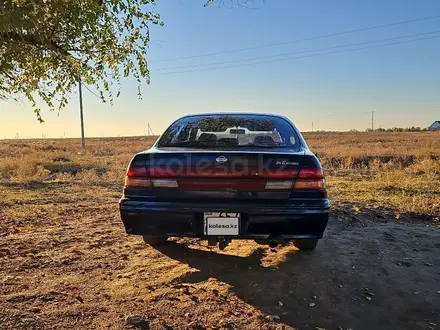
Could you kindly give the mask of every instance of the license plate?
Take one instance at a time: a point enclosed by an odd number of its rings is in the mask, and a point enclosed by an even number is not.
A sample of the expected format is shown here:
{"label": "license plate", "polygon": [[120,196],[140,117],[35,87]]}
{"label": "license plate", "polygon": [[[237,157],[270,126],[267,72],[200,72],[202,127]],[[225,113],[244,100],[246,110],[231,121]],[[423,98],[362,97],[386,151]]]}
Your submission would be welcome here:
{"label": "license plate", "polygon": [[204,234],[214,236],[239,236],[239,227],[240,213],[210,212],[204,212]]}

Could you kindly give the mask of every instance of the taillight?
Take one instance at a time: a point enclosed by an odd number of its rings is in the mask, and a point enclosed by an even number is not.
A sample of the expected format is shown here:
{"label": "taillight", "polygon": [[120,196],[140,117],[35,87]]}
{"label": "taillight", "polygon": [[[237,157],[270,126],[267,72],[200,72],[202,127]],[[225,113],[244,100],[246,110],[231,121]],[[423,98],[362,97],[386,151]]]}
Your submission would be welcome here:
{"label": "taillight", "polygon": [[318,168],[302,168],[299,173],[298,175],[298,179],[324,179],[324,176],[322,170]]}
{"label": "taillight", "polygon": [[[202,171],[195,169],[187,169],[179,170],[154,167],[150,168],[144,167],[130,167],[127,171],[125,182],[125,187],[179,188],[193,190],[193,189],[212,190],[290,190],[293,188],[296,190],[308,189],[325,190],[325,180],[321,169],[315,168],[302,168],[298,174],[298,169],[264,169],[260,170],[251,168],[238,170],[230,169],[210,169],[206,171]],[[295,176],[297,179],[295,183]]]}
{"label": "taillight", "polygon": [[271,190],[269,189],[278,190],[286,190],[286,189],[290,190],[293,186],[293,181],[290,181],[279,180],[275,181],[267,181],[265,185],[265,189]]}
{"label": "taillight", "polygon": [[250,191],[267,190],[291,190],[294,184],[293,179],[298,175],[298,169],[268,169],[246,168],[211,168],[207,169],[187,168],[174,169],[172,168],[150,167],[148,170],[153,187],[162,188],[179,188],[187,190],[246,190]]}
{"label": "taillight", "polygon": [[296,190],[301,189],[307,189],[324,190],[326,189],[325,180],[323,179],[319,179],[321,180],[297,180],[295,187]]}
{"label": "taillight", "polygon": [[143,167],[132,167],[128,169],[126,175],[128,177],[148,177],[149,175],[147,168]]}
{"label": "taillight", "polygon": [[166,179],[159,179],[152,177],[147,168],[145,167],[130,167],[127,171],[125,181],[125,187],[144,187],[167,188],[178,188],[179,186],[176,180]]}
{"label": "taillight", "polygon": [[178,188],[179,186],[178,182],[175,180],[157,179],[153,179],[151,180],[154,187],[159,188]]}
{"label": "taillight", "polygon": [[325,190],[326,186],[324,176],[322,170],[318,168],[302,168],[299,173],[297,180],[295,184],[295,190]]}
{"label": "taillight", "polygon": [[292,169],[277,169],[268,171],[264,173],[266,178],[269,179],[265,185],[265,190],[291,190],[294,184],[294,178],[298,175],[298,171],[297,167]]}
{"label": "taillight", "polygon": [[151,182],[149,178],[149,174],[147,168],[143,167],[130,167],[127,171],[125,181],[125,187],[150,187],[152,186]]}

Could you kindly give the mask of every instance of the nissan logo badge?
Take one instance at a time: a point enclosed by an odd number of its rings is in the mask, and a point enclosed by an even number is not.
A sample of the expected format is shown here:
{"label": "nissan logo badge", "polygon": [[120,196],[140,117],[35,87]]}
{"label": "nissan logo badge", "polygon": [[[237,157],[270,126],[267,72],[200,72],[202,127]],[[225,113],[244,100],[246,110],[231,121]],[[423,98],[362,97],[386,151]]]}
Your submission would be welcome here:
{"label": "nissan logo badge", "polygon": [[218,156],[220,157],[216,158],[216,161],[221,164],[226,162],[229,160],[224,156]]}

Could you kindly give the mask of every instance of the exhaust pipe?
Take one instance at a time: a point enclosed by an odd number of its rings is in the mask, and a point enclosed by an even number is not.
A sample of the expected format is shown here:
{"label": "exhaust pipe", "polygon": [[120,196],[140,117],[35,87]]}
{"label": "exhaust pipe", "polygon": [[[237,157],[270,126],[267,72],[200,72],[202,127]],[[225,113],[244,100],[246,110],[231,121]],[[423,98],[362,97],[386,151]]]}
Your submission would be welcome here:
{"label": "exhaust pipe", "polygon": [[272,235],[266,240],[268,240],[268,244],[270,248],[274,248],[281,244],[287,243],[286,242],[286,241],[282,236],[278,235]]}
{"label": "exhaust pipe", "polygon": [[270,240],[268,245],[269,245],[270,248],[274,248],[278,246],[278,244],[279,244],[277,240],[272,240],[274,239]]}
{"label": "exhaust pipe", "polygon": [[231,241],[231,239],[223,237],[219,237],[218,239],[219,245],[219,249],[222,251],[228,246]]}

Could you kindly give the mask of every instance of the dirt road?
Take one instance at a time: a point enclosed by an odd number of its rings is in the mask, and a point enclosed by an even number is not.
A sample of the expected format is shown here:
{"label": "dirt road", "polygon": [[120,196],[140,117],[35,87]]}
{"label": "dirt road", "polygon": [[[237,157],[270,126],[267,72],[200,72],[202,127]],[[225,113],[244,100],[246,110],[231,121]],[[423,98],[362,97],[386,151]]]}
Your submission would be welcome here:
{"label": "dirt road", "polygon": [[[136,327],[146,329],[318,329],[440,329],[440,229],[426,222],[380,217],[368,212],[351,215],[336,209],[324,238],[313,253],[299,253],[292,244],[272,250],[249,241],[236,241],[224,251],[210,250],[205,243],[194,239],[178,239],[157,250],[145,245],[140,237],[126,236],[118,216],[116,203],[119,192],[111,189],[101,194],[102,200],[91,203],[89,197],[97,194],[73,187],[43,186],[32,188],[40,191],[19,204],[3,202],[0,206],[0,289],[0,329],[128,329]],[[22,187],[9,187],[9,196],[19,196]]]}

